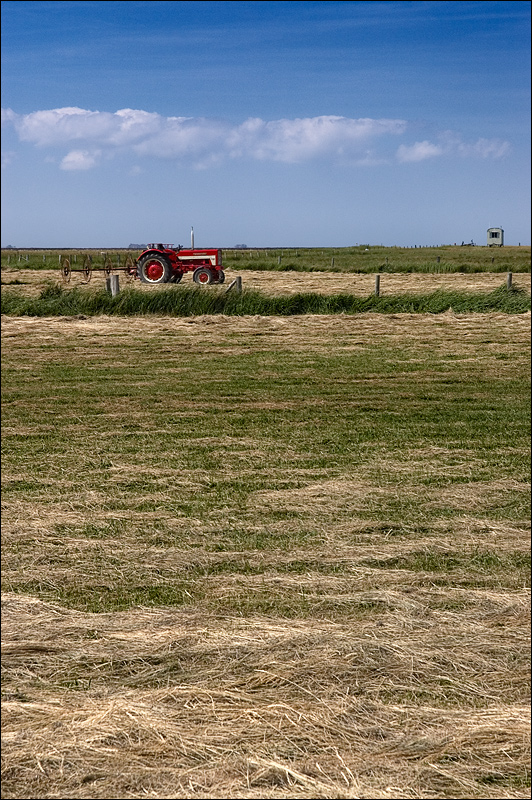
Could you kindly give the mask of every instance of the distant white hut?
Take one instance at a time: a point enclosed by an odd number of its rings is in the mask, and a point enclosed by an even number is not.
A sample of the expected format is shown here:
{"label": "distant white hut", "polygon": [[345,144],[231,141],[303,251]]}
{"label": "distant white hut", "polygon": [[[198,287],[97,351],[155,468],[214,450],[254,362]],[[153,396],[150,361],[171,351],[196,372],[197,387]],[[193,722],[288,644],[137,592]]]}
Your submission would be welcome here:
{"label": "distant white hut", "polygon": [[496,246],[502,247],[504,243],[504,229],[496,227],[494,228],[489,228],[487,231],[487,244],[489,247]]}

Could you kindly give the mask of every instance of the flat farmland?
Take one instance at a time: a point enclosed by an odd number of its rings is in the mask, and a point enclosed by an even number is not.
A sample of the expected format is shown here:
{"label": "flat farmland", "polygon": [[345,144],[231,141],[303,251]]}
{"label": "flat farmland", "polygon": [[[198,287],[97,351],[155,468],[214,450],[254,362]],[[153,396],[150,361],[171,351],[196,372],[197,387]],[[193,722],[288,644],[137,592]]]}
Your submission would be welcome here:
{"label": "flat farmland", "polygon": [[[229,798],[529,798],[530,314],[459,314],[441,313],[225,317],[2,317],[3,796],[17,798]],[[372,289],[374,276],[333,276],[331,280],[367,281],[364,291]],[[452,279],[504,279],[503,275],[448,275]],[[300,274],[278,273],[274,280],[293,281]],[[313,276],[326,292],[328,275]]]}
{"label": "flat farmland", "polygon": [[[530,247],[507,247],[501,248],[448,246],[419,248],[369,247],[363,245],[352,248],[255,250],[222,250],[222,259],[227,283],[240,275],[245,290],[256,290],[271,295],[293,295],[304,292],[330,295],[345,293],[357,296],[367,296],[375,291],[375,275],[380,273],[380,291],[382,295],[425,294],[438,291],[489,293],[505,284],[507,273],[512,272],[514,286],[531,293]],[[58,283],[67,289],[85,285],[97,289],[105,285],[104,265],[110,265],[115,272],[129,260],[134,260],[141,251],[123,250],[21,251],[4,249],[1,254],[2,286],[16,286],[19,292],[35,297],[49,284]],[[137,280],[126,280],[125,273],[119,271],[122,286],[132,285],[145,291],[159,291],[165,287],[146,287]],[[60,266],[68,258],[72,271],[69,282],[63,282]],[[89,259],[94,269],[89,284],[81,271]],[[183,287],[192,285],[192,274],[186,274],[181,282]]]}

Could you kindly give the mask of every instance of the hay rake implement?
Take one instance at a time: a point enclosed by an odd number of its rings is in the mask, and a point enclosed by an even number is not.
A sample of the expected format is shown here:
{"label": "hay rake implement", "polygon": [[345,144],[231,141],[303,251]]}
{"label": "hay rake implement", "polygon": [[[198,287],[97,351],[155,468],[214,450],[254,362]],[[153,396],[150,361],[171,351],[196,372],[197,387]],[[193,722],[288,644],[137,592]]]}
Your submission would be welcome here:
{"label": "hay rake implement", "polygon": [[63,258],[61,265],[61,273],[64,281],[69,282],[71,278],[71,274],[75,272],[83,274],[86,283],[90,282],[93,272],[102,272],[107,276],[117,272],[124,272],[126,277],[132,281],[136,275],[137,271],[136,264],[131,255],[127,255],[124,265],[120,265],[120,256],[118,256],[118,263],[114,264],[109,256],[105,257],[103,267],[93,266],[92,255],[86,255],[83,264],[81,268],[72,268],[70,258]]}

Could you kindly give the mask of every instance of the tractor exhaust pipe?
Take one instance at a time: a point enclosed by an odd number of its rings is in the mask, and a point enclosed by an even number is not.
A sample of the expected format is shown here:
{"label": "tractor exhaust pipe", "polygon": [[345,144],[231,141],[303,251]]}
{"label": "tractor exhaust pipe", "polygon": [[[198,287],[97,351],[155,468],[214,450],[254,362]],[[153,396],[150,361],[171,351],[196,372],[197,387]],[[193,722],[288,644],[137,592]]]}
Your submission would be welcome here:
{"label": "tractor exhaust pipe", "polygon": [[194,230],[192,226],[191,229],[191,249],[194,249]]}

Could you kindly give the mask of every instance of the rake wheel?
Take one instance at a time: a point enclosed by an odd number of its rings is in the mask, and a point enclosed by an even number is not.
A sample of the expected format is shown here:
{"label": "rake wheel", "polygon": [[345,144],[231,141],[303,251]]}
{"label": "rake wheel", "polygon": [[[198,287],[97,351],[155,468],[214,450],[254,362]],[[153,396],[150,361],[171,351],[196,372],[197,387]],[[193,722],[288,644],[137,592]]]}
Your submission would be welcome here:
{"label": "rake wheel", "polygon": [[128,254],[126,258],[124,268],[126,279],[128,282],[132,282],[134,280],[136,273],[136,266],[133,259],[131,255]]}
{"label": "rake wheel", "polygon": [[91,278],[92,274],[92,259],[90,255],[86,255],[84,260],[84,264],[82,270],[84,276],[87,282],[89,282]]}

